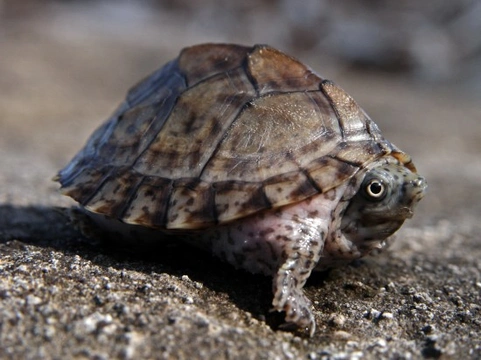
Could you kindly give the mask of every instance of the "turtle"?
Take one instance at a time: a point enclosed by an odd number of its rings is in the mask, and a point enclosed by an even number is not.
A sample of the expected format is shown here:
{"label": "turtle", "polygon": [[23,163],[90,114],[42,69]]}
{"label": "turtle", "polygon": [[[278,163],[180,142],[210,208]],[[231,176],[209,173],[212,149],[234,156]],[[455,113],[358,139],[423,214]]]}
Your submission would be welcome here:
{"label": "turtle", "polygon": [[273,296],[272,309],[285,317],[281,327],[314,333],[316,324],[311,302],[302,290],[312,272],[351,262],[383,247],[405,220],[412,217],[414,208],[424,195],[427,185],[426,180],[418,174],[410,156],[385,139],[376,125],[354,99],[332,81],[323,78],[298,60],[268,45],[249,46],[207,43],[184,48],[179,55],[131,88],[123,102],[108,120],[93,133],[83,148],[57,175],[61,193],[72,197],[96,227],[140,243],[144,230],[157,241],[170,236],[207,251],[238,268],[272,277]]}

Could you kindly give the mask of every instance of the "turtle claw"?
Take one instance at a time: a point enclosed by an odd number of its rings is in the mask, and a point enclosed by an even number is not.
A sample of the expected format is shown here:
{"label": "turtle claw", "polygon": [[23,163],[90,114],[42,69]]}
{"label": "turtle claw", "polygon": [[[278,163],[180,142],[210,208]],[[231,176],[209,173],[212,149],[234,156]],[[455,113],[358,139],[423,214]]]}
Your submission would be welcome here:
{"label": "turtle claw", "polygon": [[311,307],[311,303],[307,297],[300,290],[288,296],[286,302],[282,304],[280,303],[276,305],[272,311],[285,311],[285,323],[279,326],[280,329],[289,331],[294,330],[300,330],[309,333],[310,338],[314,335],[316,327],[315,319]]}
{"label": "turtle claw", "polygon": [[285,322],[287,323],[280,324],[278,328],[279,330],[291,332],[300,331],[309,334],[309,337],[313,337],[313,336],[315,332],[315,323],[313,323],[304,327],[300,327],[298,324]]}
{"label": "turtle claw", "polygon": [[293,265],[288,262],[280,268],[274,280],[274,288],[273,311],[285,312],[285,324],[280,328],[287,329],[296,328],[306,330],[312,338],[315,331],[315,319],[313,314],[311,301],[307,298],[302,289],[306,280],[301,277],[297,276],[296,272],[291,270]]}
{"label": "turtle claw", "polygon": [[[323,241],[311,242],[309,247],[305,248],[298,246],[294,246],[287,252],[289,255],[280,266],[273,279],[273,293],[274,291],[273,306],[274,310],[281,312],[285,312],[285,322],[284,329],[294,326],[298,329],[307,331],[312,338],[315,331],[315,319],[312,310],[312,303],[306,296],[303,291],[303,287],[312,271],[318,261],[317,254],[321,253],[323,246]],[[300,240],[292,243],[295,244],[303,243]],[[315,238],[314,233],[311,237]]]}

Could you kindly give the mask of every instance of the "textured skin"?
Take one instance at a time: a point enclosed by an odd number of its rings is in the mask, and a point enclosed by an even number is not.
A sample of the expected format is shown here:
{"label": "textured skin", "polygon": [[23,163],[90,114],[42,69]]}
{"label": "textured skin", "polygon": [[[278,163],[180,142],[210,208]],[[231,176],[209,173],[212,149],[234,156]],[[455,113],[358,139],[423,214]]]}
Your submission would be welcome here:
{"label": "textured skin", "polygon": [[356,259],[383,245],[385,240],[402,225],[424,193],[426,186],[425,180],[417,174],[410,157],[383,138],[377,126],[347,93],[328,80],[322,79],[298,61],[270,47],[204,44],[184,49],[180,55],[130,90],[125,101],[107,122],[92,135],[85,146],[58,175],[62,192],[78,201],[83,207],[81,227],[88,235],[105,236],[105,229],[115,237],[137,242],[146,238],[157,239],[173,235],[204,249],[239,268],[273,277],[273,310],[285,312],[286,323],[314,333],[315,323],[310,301],[305,296],[302,289],[311,272]]}

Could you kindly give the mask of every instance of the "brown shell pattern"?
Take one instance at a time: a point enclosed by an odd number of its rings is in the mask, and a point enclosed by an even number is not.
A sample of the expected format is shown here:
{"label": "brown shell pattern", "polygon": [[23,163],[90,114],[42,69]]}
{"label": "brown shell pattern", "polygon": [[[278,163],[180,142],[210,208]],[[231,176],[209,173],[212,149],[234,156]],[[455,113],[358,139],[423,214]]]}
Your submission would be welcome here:
{"label": "brown shell pattern", "polygon": [[273,48],[262,45],[251,47],[222,44],[203,44],[184,49],[178,57],[142,81],[130,90],[125,101],[108,121],[95,132],[81,151],[58,175],[63,191],[87,209],[131,224],[170,229],[199,229],[234,220],[263,210],[297,202],[337,186],[348,179],[369,162],[391,153],[409,167],[410,159],[382,137],[376,125],[347,93],[330,81],[321,78],[300,62]]}

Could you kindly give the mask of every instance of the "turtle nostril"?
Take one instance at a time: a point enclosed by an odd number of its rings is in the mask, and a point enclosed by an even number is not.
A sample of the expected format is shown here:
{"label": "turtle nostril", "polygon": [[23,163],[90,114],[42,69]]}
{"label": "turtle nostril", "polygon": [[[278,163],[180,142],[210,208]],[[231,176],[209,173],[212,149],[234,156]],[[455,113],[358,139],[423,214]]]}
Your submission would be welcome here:
{"label": "turtle nostril", "polygon": [[426,180],[422,177],[418,177],[417,179],[413,181],[413,185],[417,187],[420,187],[425,188],[427,185]]}

